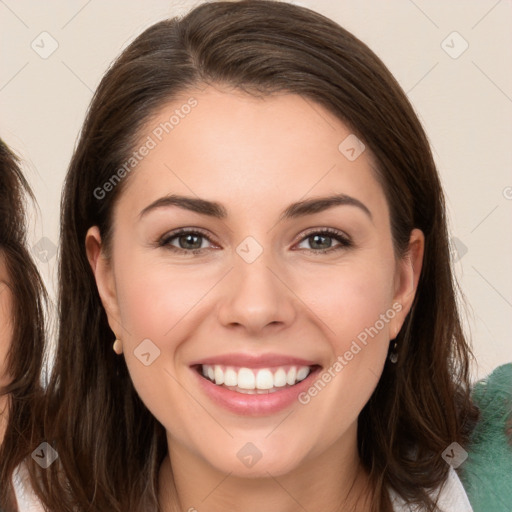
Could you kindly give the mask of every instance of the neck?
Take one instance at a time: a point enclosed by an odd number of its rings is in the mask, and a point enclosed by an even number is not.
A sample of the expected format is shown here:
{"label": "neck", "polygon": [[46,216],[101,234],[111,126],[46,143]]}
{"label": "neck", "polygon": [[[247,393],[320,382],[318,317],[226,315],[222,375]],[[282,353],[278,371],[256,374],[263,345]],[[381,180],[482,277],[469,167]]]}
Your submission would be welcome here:
{"label": "neck", "polygon": [[369,512],[371,495],[367,473],[363,469],[358,456],[354,430],[353,442],[348,450],[346,439],[341,439],[323,453],[308,458],[286,474],[274,476],[268,471],[268,477],[254,478],[240,477],[232,473],[224,474],[182,445],[168,438],[169,453],[160,468],[159,496],[160,508],[162,512],[219,512],[226,509],[235,512],[256,512],[262,510],[269,512],[295,512],[299,510],[330,512],[346,511],[355,512]]}

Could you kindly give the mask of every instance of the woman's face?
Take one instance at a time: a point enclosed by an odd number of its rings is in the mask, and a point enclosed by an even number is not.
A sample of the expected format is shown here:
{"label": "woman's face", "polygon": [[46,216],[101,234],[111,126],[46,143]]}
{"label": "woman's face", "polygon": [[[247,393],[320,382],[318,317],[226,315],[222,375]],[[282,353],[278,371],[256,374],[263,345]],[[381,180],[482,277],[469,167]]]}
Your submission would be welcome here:
{"label": "woman's face", "polygon": [[[397,260],[394,255],[387,202],[374,173],[370,151],[360,146],[348,127],[319,105],[294,94],[260,98],[210,87],[166,106],[147,126],[136,149],[138,160],[115,207],[110,261],[103,257],[98,228],[88,230],[87,250],[111,328],[122,341],[126,361],[135,388],[150,411],[166,427],[171,454],[185,453],[224,472],[239,475],[281,475],[332,449],[355,445],[357,417],[375,388],[385,363],[390,339],[396,335],[410,307],[421,266],[423,239],[420,231],[411,233],[411,258]],[[176,234],[182,228],[189,234]]]}

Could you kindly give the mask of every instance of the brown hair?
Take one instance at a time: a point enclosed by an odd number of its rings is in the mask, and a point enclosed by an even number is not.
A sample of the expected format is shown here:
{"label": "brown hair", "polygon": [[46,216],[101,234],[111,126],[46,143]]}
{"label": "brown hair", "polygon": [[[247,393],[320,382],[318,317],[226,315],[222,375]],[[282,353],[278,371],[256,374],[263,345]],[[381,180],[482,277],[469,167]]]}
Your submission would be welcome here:
{"label": "brown hair", "polygon": [[0,449],[0,506],[7,511],[14,510],[14,498],[12,484],[12,472],[32,450],[32,437],[37,423],[34,418],[35,404],[42,400],[40,380],[43,357],[45,335],[44,322],[44,310],[46,295],[42,281],[27,249],[26,242],[25,194],[34,199],[28,184],[20,170],[18,159],[0,139],[0,252],[5,259],[9,280],[8,285],[12,295],[12,319],[13,333],[6,361],[0,361],[0,370],[10,376],[10,384],[0,389],[0,395],[8,395],[7,425],[2,445]]}
{"label": "brown hair", "polygon": [[62,205],[60,280],[60,331],[55,371],[49,387],[46,431],[60,455],[59,462],[43,472],[41,493],[52,512],[78,510],[133,512],[157,510],[157,476],[166,450],[165,431],[140,400],[132,384],[123,358],[117,358],[112,350],[113,337],[86,256],[84,242],[87,229],[97,224],[106,245],[111,235],[112,212],[126,179],[99,200],[93,192],[115,174],[133,150],[144,125],[163,105],[183,93],[206,84],[221,84],[263,97],[270,94],[295,93],[318,103],[347,124],[372,152],[378,165],[378,176],[389,203],[394,244],[397,257],[404,257],[412,228],[423,230],[426,240],[423,268],[415,301],[398,338],[398,364],[387,364],[376,390],[360,414],[358,440],[361,459],[370,476],[374,493],[373,510],[389,509],[388,488],[393,488],[406,500],[434,507],[425,490],[437,487],[446,478],[448,467],[440,454],[453,440],[465,445],[468,433],[464,425],[472,410],[468,388],[468,361],[470,353],[461,328],[451,270],[443,194],[427,138],[404,92],[378,57],[363,43],[330,19],[305,8],[275,1],[247,0],[238,2],[213,2],[198,6],[181,19],[171,19],[154,24],[129,45],[104,76],[93,98],[66,180]]}

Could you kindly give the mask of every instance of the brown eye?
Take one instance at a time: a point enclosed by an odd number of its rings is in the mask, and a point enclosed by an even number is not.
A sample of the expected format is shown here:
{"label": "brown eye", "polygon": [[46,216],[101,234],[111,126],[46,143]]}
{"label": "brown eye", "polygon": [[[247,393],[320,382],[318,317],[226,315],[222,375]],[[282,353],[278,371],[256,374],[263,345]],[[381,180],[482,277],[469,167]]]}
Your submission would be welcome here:
{"label": "brown eye", "polygon": [[[352,243],[348,237],[343,233],[336,230],[326,229],[324,230],[311,232],[302,239],[301,243],[308,242],[309,247],[304,247],[308,252],[323,253],[351,247]],[[333,245],[333,240],[338,243]]]}
{"label": "brown eye", "polygon": [[202,245],[202,241],[203,237],[201,235],[191,234],[184,234],[173,238],[177,238],[180,248],[185,249],[200,249]]}
{"label": "brown eye", "polygon": [[167,234],[158,242],[158,247],[164,247],[171,250],[183,253],[187,253],[198,254],[209,248],[203,245],[204,240],[205,241],[212,243],[209,237],[200,231],[185,229],[181,229]]}

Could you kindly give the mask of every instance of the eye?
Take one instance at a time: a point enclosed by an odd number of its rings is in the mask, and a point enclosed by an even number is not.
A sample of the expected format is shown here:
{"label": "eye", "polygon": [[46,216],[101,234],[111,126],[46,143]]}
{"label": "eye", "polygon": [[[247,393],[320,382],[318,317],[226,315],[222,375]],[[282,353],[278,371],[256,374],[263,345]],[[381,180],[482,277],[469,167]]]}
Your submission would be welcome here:
{"label": "eye", "polygon": [[203,244],[204,240],[213,243],[207,235],[202,231],[196,228],[194,229],[189,229],[181,228],[181,229],[168,233],[158,241],[158,247],[164,247],[177,252],[183,253],[200,254],[207,248]]}
{"label": "eye", "polygon": [[[165,234],[158,242],[158,247],[163,247],[178,253],[195,255],[200,254],[209,248],[203,243],[208,242],[215,248],[218,248],[206,234],[200,229],[181,228],[172,232]],[[309,242],[310,248],[302,248],[312,253],[323,253],[350,248],[353,244],[347,235],[340,231],[329,228],[312,230],[303,237],[299,245],[304,243]],[[337,241],[337,245],[333,245],[333,240]]]}
{"label": "eye", "polygon": [[[308,232],[300,243],[309,242],[310,248],[305,248],[308,252],[317,253],[324,253],[349,248],[353,245],[349,237],[340,231],[329,228],[324,228],[324,229]],[[337,240],[338,244],[333,246],[333,240]]]}

